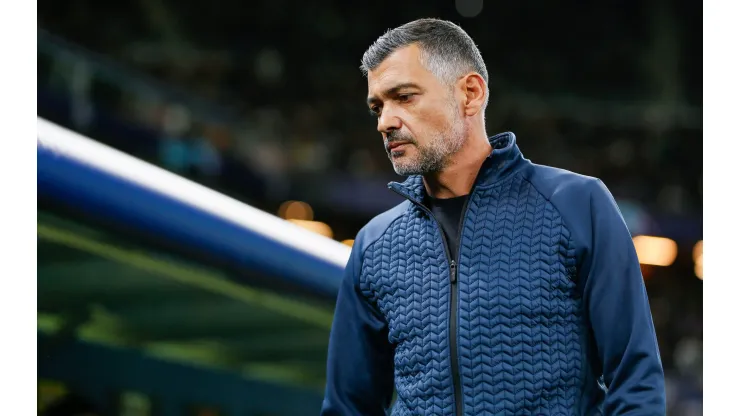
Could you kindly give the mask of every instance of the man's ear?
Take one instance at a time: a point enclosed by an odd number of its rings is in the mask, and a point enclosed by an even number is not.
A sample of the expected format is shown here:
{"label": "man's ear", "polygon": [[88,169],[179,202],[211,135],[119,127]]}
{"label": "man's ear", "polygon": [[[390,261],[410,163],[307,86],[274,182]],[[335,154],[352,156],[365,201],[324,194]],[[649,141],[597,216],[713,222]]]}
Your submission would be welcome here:
{"label": "man's ear", "polygon": [[460,81],[462,90],[465,96],[464,109],[466,116],[473,116],[479,113],[482,109],[486,101],[487,89],[484,79],[477,73],[471,72],[463,77]]}

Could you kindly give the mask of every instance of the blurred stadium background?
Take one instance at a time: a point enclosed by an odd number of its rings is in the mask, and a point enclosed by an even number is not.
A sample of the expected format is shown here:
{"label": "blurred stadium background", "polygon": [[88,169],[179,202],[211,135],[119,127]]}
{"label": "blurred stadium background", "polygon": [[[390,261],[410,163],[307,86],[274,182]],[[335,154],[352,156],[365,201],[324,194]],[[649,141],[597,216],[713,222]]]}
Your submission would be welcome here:
{"label": "blurred stadium background", "polygon": [[[702,231],[701,2],[663,0],[608,2],[547,1],[495,2],[478,0],[345,2],[272,0],[195,2],[166,0],[106,3],[89,0],[38,1],[38,113],[40,126],[46,120],[290,222],[271,222],[242,206],[232,218],[219,218],[198,203],[219,200],[208,193],[180,195],[194,203],[169,205],[162,195],[141,190],[161,176],[155,174],[133,187],[79,163],[67,166],[40,129],[38,157],[38,411],[56,410],[58,414],[140,415],[316,415],[321,402],[328,334],[341,267],[325,258],[341,259],[361,225],[399,200],[385,185],[395,177],[363,103],[367,88],[358,68],[362,52],[383,31],[418,17],[440,17],[460,23],[478,44],[488,65],[492,99],[487,111],[488,132],[514,131],[526,158],[601,178],[616,196],[635,239],[647,286],[666,372],[670,415],[702,414]],[[282,247],[272,246],[257,229],[280,235]],[[322,261],[317,234],[340,243],[326,245]],[[121,167],[121,176],[136,173]]]}

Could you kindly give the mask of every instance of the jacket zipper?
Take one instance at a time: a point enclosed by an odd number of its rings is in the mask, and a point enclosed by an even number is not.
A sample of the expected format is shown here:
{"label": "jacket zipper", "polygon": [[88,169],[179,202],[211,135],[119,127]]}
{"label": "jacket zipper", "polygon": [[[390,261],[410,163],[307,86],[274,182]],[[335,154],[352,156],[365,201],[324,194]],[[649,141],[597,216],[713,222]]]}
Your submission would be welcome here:
{"label": "jacket zipper", "polygon": [[[455,405],[455,416],[462,416],[463,412],[462,394],[459,367],[457,338],[458,330],[457,312],[458,306],[458,267],[461,243],[458,244],[458,260],[453,260],[451,255],[442,226],[430,210],[421,203],[391,187],[393,191],[413,202],[428,214],[435,222],[440,233],[445,251],[447,261],[449,266],[450,278],[450,301],[449,324],[449,336],[451,367],[453,387],[453,397]],[[460,221],[458,227],[459,237],[459,241],[462,242],[463,232],[463,227],[467,212],[468,204],[472,196],[475,189],[475,184],[464,203]]]}
{"label": "jacket zipper", "polygon": [[462,396],[460,380],[458,356],[457,335],[457,319],[458,297],[457,272],[457,264],[455,260],[452,260],[450,266],[450,276],[451,286],[449,328],[451,364],[453,386],[454,392],[454,399],[457,416],[462,416]]}
{"label": "jacket zipper", "polygon": [[475,187],[474,185],[464,203],[458,228],[458,256],[457,260],[452,260],[450,265],[451,293],[450,318],[450,348],[453,384],[455,398],[456,412],[456,416],[462,416],[463,412],[463,400],[459,369],[457,334],[458,336],[458,317],[457,313],[458,307],[459,290],[458,279],[458,267],[461,243],[463,240],[463,227],[467,212],[469,202],[472,197]]}

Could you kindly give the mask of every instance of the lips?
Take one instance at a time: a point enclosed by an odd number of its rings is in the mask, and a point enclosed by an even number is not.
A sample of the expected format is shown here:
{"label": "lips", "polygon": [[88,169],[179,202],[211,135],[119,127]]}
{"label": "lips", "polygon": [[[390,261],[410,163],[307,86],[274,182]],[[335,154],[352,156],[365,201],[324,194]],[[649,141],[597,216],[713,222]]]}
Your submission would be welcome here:
{"label": "lips", "polygon": [[409,144],[409,142],[392,142],[394,143],[389,143],[387,147],[388,151],[392,151],[397,148],[404,145]]}

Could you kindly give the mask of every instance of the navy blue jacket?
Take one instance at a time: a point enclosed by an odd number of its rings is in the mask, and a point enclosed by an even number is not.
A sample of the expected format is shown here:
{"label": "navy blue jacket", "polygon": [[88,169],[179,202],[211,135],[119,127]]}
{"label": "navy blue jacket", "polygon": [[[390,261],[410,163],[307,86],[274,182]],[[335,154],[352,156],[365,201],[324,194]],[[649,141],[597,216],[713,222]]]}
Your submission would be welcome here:
{"label": "navy blue jacket", "polygon": [[632,238],[609,190],[597,179],[531,163],[521,155],[513,133],[502,133],[490,139],[494,149],[482,166],[462,216],[459,259],[450,259],[439,225],[422,203],[425,191],[421,177],[412,176],[404,183],[390,183],[390,187],[408,200],[373,219],[358,233],[339,294],[330,339],[326,390],[321,415],[384,415],[391,404],[394,386],[397,394],[392,415],[664,415],[666,411],[663,372],[648,300]]}

